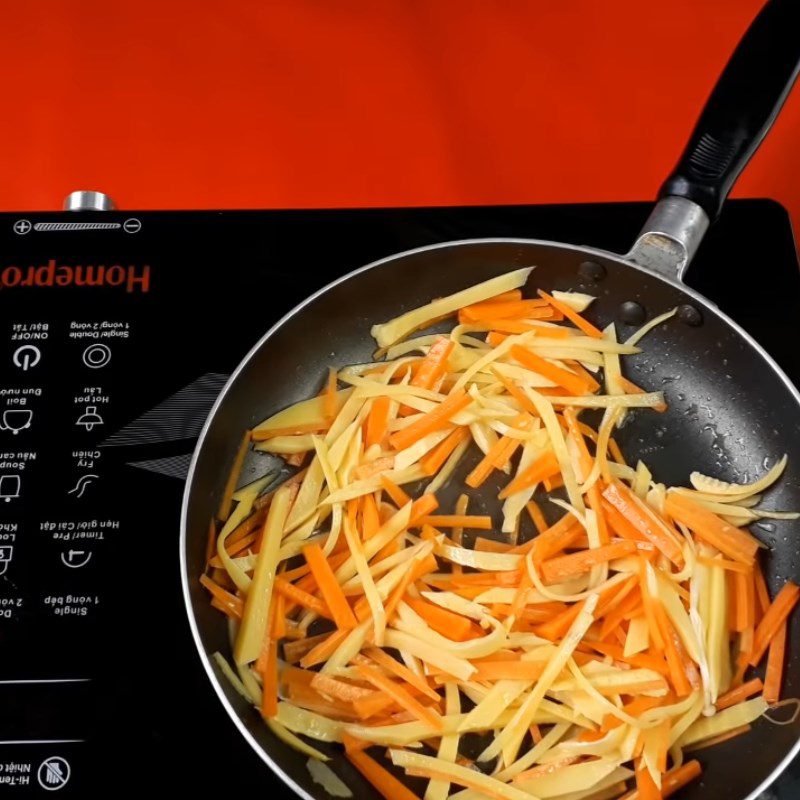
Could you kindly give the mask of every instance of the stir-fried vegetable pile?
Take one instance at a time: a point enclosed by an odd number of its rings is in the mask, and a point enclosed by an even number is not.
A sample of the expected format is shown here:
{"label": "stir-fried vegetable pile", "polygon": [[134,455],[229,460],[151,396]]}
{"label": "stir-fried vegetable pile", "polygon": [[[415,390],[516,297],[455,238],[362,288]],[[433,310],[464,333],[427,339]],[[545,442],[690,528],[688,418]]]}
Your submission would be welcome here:
{"label": "stir-fried vegetable pile", "polygon": [[[764,517],[795,518],[796,514],[758,511],[759,497],[784,471],[786,458],[750,485],[730,484],[693,472],[690,489],[657,483],[643,462],[628,467],[612,435],[628,413],[658,413],[666,408],[661,393],[644,391],[622,375],[620,357],[636,353],[639,339],[674,312],[656,318],[622,344],[612,325],[601,332],[581,315],[593,299],[582,294],[539,291],[536,299],[521,298],[530,269],[504,274],[373,328],[381,360],[330,372],[321,394],[282,411],[246,433],[217,520],[211,523],[208,571],[201,579],[215,606],[232,620],[233,666],[217,653],[217,665],[260,713],[277,736],[310,757],[312,776],[337,797],[349,793],[308,740],[341,743],[350,762],[389,800],[416,797],[397,775],[425,778],[424,800],[479,798],[597,800],[625,795],[646,800],[667,797],[701,773],[700,765],[683,754],[740,735],[780,699],[788,619],[800,592],[790,581],[771,599],[757,558],[762,544],[742,526]],[[267,477],[234,492],[245,456],[251,448],[282,456],[299,471],[275,489]],[[412,335],[455,314],[458,324],[448,333]],[[459,498],[443,508],[445,490],[466,472]],[[492,494],[500,513],[483,514]],[[767,661],[763,679],[750,672]],[[594,427],[581,418],[602,418]]]}

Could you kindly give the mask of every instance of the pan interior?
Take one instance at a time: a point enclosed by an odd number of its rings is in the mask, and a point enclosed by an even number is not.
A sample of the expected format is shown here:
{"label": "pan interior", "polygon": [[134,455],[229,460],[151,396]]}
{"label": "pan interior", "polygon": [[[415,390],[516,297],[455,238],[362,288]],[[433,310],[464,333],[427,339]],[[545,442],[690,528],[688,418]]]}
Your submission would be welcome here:
{"label": "pan interior", "polygon": [[[611,257],[567,246],[515,240],[484,240],[443,245],[403,254],[353,274],[323,290],[279,324],[245,359],[208,422],[187,487],[184,524],[187,591],[202,656],[218,650],[229,656],[225,619],[211,607],[197,580],[203,568],[208,521],[214,511],[242,432],[284,407],[318,392],[326,368],[370,361],[375,345],[369,334],[370,325],[514,268],[536,266],[525,293],[535,295],[535,288],[585,291],[598,297],[586,316],[601,328],[614,321],[621,341],[637,329],[621,322],[620,305],[634,300],[643,306],[649,318],[686,303],[699,311],[703,324],[693,326],[675,317],[644,338],[642,354],[624,359],[624,374],[644,389],[664,391],[670,409],[661,414],[646,409],[632,412],[616,438],[630,464],[642,457],[659,482],[684,485],[693,469],[730,481],[751,481],[786,453],[790,456],[787,473],[762,502],[766,508],[800,511],[800,409],[796,394],[760,351],[712,308],[678,287]],[[701,798],[711,786],[715,797],[745,798],[767,778],[797,742],[798,726],[775,727],[762,720],[752,733],[698,754],[704,767],[703,780],[683,791],[686,798]],[[217,676],[230,712],[261,756],[274,764],[307,797],[327,797],[321,787],[312,782],[303,757],[273,737],[254,710]],[[787,579],[798,577],[800,558],[794,523],[781,521],[752,528],[769,549],[765,561],[772,593]],[[333,758],[331,765],[360,798],[378,796],[335,748],[322,746]],[[795,614],[784,696],[799,696],[800,678],[796,653],[800,624]],[[495,513],[497,483],[489,483],[473,495],[472,508]],[[595,282],[581,277],[580,264],[588,260],[601,264],[606,276]],[[462,487],[456,479],[439,497],[446,513]]]}

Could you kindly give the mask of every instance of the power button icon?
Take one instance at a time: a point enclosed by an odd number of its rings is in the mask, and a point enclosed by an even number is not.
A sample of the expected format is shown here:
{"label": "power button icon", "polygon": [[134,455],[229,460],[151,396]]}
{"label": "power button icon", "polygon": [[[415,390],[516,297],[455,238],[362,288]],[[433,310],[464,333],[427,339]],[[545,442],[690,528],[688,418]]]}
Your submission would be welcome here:
{"label": "power button icon", "polygon": [[22,345],[13,354],[12,358],[14,365],[26,372],[35,366],[41,361],[41,352],[39,348],[33,345]]}

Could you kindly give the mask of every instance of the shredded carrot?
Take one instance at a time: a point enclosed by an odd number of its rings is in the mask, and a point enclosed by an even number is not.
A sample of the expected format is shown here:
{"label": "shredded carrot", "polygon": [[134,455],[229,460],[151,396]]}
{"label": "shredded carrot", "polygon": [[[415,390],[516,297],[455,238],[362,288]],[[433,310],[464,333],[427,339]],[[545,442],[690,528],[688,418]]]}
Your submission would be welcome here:
{"label": "shredded carrot", "polygon": [[425,475],[431,476],[435,475],[458,446],[469,437],[468,429],[462,427],[458,427],[451,432],[448,436],[419,461]]}
{"label": "shredded carrot", "polygon": [[365,652],[366,657],[385,669],[393,673],[400,679],[405,681],[422,693],[438,703],[439,695],[432,689],[424,679],[413,672],[407,667],[396,660],[384,651],[378,648],[371,648]]}
{"label": "shredded carrot", "polygon": [[714,707],[719,711],[744,701],[749,697],[762,691],[764,686],[760,678],[755,678],[719,696]]}
{"label": "shredded carrot", "polygon": [[346,751],[346,756],[353,765],[376,790],[380,794],[387,800],[418,800],[417,796],[389,772],[362,750],[351,748]]}
{"label": "shredded carrot", "polygon": [[301,657],[299,662],[302,667],[306,669],[310,667],[326,661],[345,639],[349,633],[347,630],[336,630],[328,635],[311,649],[305,655]]}
{"label": "shredded carrot", "polygon": [[381,475],[380,479],[383,490],[386,492],[398,508],[403,506],[412,501],[410,496],[399,486],[395,483],[386,475]]}
{"label": "shredded carrot", "polygon": [[784,666],[786,655],[787,623],[785,619],[770,642],[765,678],[763,696],[765,701],[773,705],[779,701],[781,692]]}
{"label": "shredded carrot", "polygon": [[536,528],[538,534],[542,534],[549,528],[540,507],[536,501],[532,500],[526,504],[526,509]]}
{"label": "shredded carrot", "polygon": [[368,448],[374,445],[380,445],[383,441],[387,434],[389,417],[391,406],[390,398],[385,395],[374,400],[367,419],[365,442],[366,447]]}
{"label": "shredded carrot", "polygon": [[534,300],[524,300],[501,302],[486,301],[462,308],[459,313],[459,320],[468,323],[480,322],[485,320],[496,319],[512,320],[517,319],[531,319],[535,318],[544,311],[548,312],[546,316],[550,316],[545,301],[532,299]]}
{"label": "shredded carrot", "polygon": [[232,594],[220,586],[205,574],[201,574],[199,581],[206,588],[222,607],[228,615],[236,619],[241,619],[244,605],[242,599]]}
{"label": "shredded carrot", "polygon": [[653,515],[637,502],[638,498],[634,496],[632,492],[619,481],[614,481],[603,491],[603,497],[642,535],[656,547],[671,561],[679,568],[683,568],[684,560],[677,533],[672,535],[664,530],[666,523],[662,523],[663,528],[653,521]]}
{"label": "shredded carrot", "polygon": [[430,515],[418,520],[421,525],[429,525],[439,528],[452,528],[456,527],[463,528],[485,530],[492,530],[492,521],[490,516],[472,515]]}
{"label": "shredded carrot", "polygon": [[638,793],[638,800],[662,800],[663,796],[662,792],[656,785],[651,775],[649,770],[641,760],[637,766],[635,773],[636,784]]}
{"label": "shredded carrot", "polygon": [[698,537],[731,558],[749,564],[753,563],[758,547],[758,541],[749,534],[727,523],[712,512],[698,505],[688,498],[675,492],[669,492],[666,501],[666,510],[669,515],[686,526]]}
{"label": "shredded carrot", "polygon": [[446,337],[439,337],[431,346],[429,350],[411,381],[411,385],[431,389],[444,374],[447,368],[447,363],[455,345],[454,341]]}
{"label": "shredded carrot", "polygon": [[528,468],[524,470],[505,486],[499,494],[499,498],[503,499],[529,488],[556,473],[561,469],[556,457],[552,450],[548,450],[545,454],[536,459]]}
{"label": "shredded carrot", "polygon": [[[518,447],[522,444],[522,440],[507,436],[503,436],[491,447],[484,457],[466,478],[465,483],[475,489],[482,485],[494,469],[502,469],[508,462]],[[531,417],[523,413],[511,421],[510,426],[526,430],[530,429],[532,422]]]}
{"label": "shredded carrot", "polygon": [[614,559],[635,554],[637,549],[635,543],[625,540],[621,540],[616,542],[596,548],[581,551],[542,562],[541,567],[543,581],[547,584],[561,583],[589,571],[594,567]]}
{"label": "shredded carrot", "polygon": [[599,339],[603,337],[603,333],[597,328],[586,320],[566,304],[554,298],[542,290],[538,290],[538,294],[550,304],[554,308],[562,314],[588,336]]}
{"label": "shredded carrot", "polygon": [[400,706],[413,714],[420,720],[436,730],[441,730],[444,726],[439,714],[430,708],[424,706],[418,701],[403,687],[387,678],[377,670],[364,665],[357,665],[356,670],[359,675],[389,697]]}
{"label": "shredded carrot", "polygon": [[432,629],[454,641],[465,641],[469,636],[471,628],[469,619],[422,599],[409,598],[405,601],[411,608],[425,620]]}
{"label": "shredded carrot", "polygon": [[571,371],[560,367],[519,345],[512,345],[510,351],[512,356],[522,365],[562,387],[569,393],[575,395],[584,395],[590,393],[590,386],[585,379]]}
{"label": "shredded carrot", "polygon": [[356,619],[329,563],[326,559],[319,545],[315,544],[303,547],[303,554],[310,568],[325,602],[338,628],[344,630],[352,629],[357,623]]}
{"label": "shredded carrot", "polygon": [[333,367],[328,367],[328,376],[325,390],[323,408],[323,414],[325,418],[330,424],[336,416],[337,408],[337,391],[338,377],[337,372]]}
{"label": "shredded carrot", "polygon": [[760,662],[771,642],[777,634],[800,598],[800,588],[789,580],[782,588],[764,615],[755,632],[752,654],[749,661],[751,666],[755,666]]}
{"label": "shredded carrot", "polygon": [[472,402],[472,398],[462,390],[450,395],[435,408],[410,425],[390,435],[389,440],[392,446],[397,450],[405,449],[429,434],[446,427],[449,423],[450,418],[465,408]]}
{"label": "shredded carrot", "polygon": [[305,607],[323,617],[332,619],[333,617],[326,603],[299,588],[280,577],[276,577],[274,584],[275,591],[279,592],[295,603]]}

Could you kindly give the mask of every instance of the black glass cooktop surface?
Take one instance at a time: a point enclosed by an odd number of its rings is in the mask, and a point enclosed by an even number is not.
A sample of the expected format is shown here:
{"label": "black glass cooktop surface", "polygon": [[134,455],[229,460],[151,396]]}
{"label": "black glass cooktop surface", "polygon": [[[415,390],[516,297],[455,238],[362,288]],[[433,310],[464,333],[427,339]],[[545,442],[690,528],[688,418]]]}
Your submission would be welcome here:
{"label": "black glass cooktop surface", "polygon": [[[0,214],[0,796],[12,798],[117,796],[165,789],[218,797],[244,791],[290,793],[242,740],[211,689],[192,642],[182,600],[178,563],[179,504],[191,453],[206,414],[231,371],[257,338],[278,318],[313,291],[353,268],[398,251],[445,240],[499,236],[544,238],[625,251],[648,215],[648,203],[600,205],[293,211]],[[793,334],[800,316],[800,276],[788,217],[781,207],[767,200],[731,201],[702,246],[687,279],[756,336],[796,382],[800,379]],[[781,800],[800,796],[800,768],[792,767],[770,792]]]}

